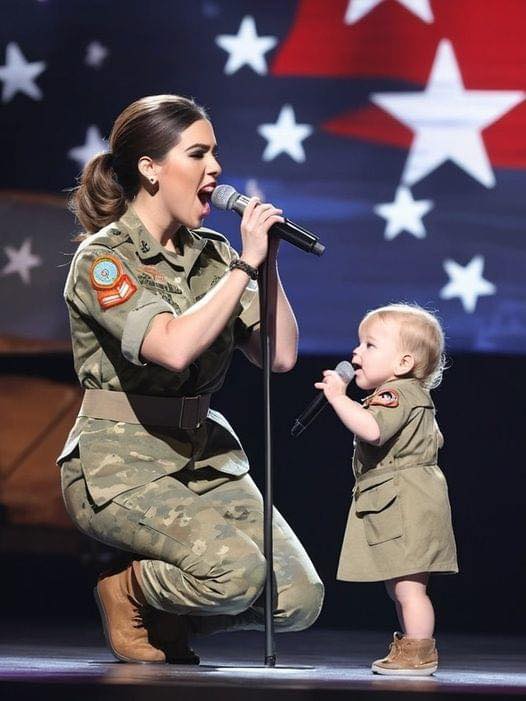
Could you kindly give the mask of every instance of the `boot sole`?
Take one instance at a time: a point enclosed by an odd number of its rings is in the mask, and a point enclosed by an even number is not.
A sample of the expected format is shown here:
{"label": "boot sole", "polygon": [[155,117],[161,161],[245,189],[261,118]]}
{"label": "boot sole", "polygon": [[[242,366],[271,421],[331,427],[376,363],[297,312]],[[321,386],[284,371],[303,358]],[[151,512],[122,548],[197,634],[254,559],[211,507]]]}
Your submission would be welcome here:
{"label": "boot sole", "polygon": [[107,617],[102,600],[99,594],[97,586],[95,586],[93,591],[95,600],[101,619],[106,642],[112,653],[118,660],[126,663],[147,664],[165,664],[165,662],[160,660],[158,661],[152,661],[129,658],[117,652],[111,642],[111,638],[107,626]]}
{"label": "boot sole", "polygon": [[439,665],[435,665],[431,667],[411,669],[386,669],[373,664],[370,669],[374,673],[387,676],[427,676],[431,675],[437,671]]}

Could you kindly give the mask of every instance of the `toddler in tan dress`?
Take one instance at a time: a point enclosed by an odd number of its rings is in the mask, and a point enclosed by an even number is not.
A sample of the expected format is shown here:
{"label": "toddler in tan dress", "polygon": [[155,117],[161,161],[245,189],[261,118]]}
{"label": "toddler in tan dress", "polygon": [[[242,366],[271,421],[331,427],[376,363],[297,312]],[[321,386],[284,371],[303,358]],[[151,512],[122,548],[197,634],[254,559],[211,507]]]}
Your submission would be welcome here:
{"label": "toddler in tan dress", "polygon": [[435,419],[435,410],[429,391],[440,383],[444,364],[444,335],[436,316],[415,305],[393,304],[369,312],[359,325],[359,344],[353,351],[352,360],[357,387],[374,391],[360,404],[346,396],[346,382],[334,371],[326,369],[316,387],[323,390],[329,402],[341,420],[355,435],[353,469],[356,481],[338,569],[338,579],[349,581],[384,581],[389,595],[394,600],[402,632],[395,632],[387,657],[373,663],[372,672],[393,675],[429,675],[437,670],[438,656],[434,638],[434,610],[426,590],[430,573],[457,573],[458,569],[446,480],[437,463],[437,452],[444,442]]}

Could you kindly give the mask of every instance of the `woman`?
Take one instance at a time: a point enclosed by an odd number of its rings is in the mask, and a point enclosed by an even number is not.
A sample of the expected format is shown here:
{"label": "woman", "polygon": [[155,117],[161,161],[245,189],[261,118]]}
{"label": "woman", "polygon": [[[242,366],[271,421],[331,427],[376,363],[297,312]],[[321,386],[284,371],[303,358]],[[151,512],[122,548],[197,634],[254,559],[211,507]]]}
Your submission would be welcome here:
{"label": "woman", "polygon": [[[108,643],[118,660],[136,662],[199,662],[188,645],[188,634],[262,627],[261,595],[265,576],[265,561],[262,555],[262,498],[247,473],[248,459],[227,420],[209,407],[210,395],[221,387],[235,347],[239,347],[252,363],[259,364],[260,355],[257,268],[267,256],[275,279],[272,369],[281,373],[294,367],[297,353],[297,325],[276,271],[277,245],[269,243],[268,229],[282,219],[281,210],[252,197],[241,220],[242,251],[239,258],[222,235],[199,227],[210,210],[210,198],[220,172],[213,129],[204,110],[189,99],[171,95],[146,97],[131,104],[116,120],[109,139],[110,152],[95,157],[87,165],[71,203],[86,234],[73,260],[64,292],[70,316],[75,367],[86,397],[59,461],[65,502],[73,521],[85,533],[109,545],[135,553],[128,567],[99,577],[95,592]],[[300,543],[282,517],[276,512],[274,541],[276,582],[274,615],[276,630],[301,630],[313,623],[321,607],[324,588]]]}

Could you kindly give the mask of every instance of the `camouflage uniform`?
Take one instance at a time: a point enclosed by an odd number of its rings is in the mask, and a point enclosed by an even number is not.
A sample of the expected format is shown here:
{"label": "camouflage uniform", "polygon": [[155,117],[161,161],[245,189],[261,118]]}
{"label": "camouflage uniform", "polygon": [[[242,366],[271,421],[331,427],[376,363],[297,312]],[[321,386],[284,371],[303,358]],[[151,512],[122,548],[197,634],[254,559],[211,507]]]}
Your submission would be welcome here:
{"label": "camouflage uniform", "polygon": [[457,573],[458,568],[446,479],[437,464],[438,451],[444,441],[436,423],[434,406],[429,392],[423,388],[418,380],[407,378],[387,382],[364,401],[364,406],[375,417],[380,429],[379,444],[373,445],[357,439],[353,459],[353,466],[356,482],[338,569],[338,579],[350,581],[381,581],[422,572]]}
{"label": "camouflage uniform", "polygon": [[[199,633],[234,628],[256,628],[262,626],[261,594],[265,576],[265,563],[262,553],[262,498],[248,474],[248,459],[235,433],[222,415],[211,409],[202,424],[193,429],[147,425],[79,415],[59,459],[65,503],[74,522],[85,533],[107,544],[140,555],[144,593],[150,605],[165,611],[190,615],[192,628]],[[175,397],[211,394],[222,386],[235,345],[246,339],[259,319],[257,286],[250,284],[230,320],[211,346],[182,372],[177,373],[153,364],[146,365],[140,357],[141,346],[153,317],[162,312],[180,315],[205,295],[223,276],[235,254],[224,237],[208,230],[182,231],[182,255],[166,251],[146,230],[131,207],[120,220],[84,240],[74,258],[64,292],[69,310],[76,372],[83,388],[157,397]],[[276,511],[274,537],[275,567],[275,630],[300,630],[312,624],[320,612],[324,588],[301,544],[280,514]],[[106,260],[117,261],[125,276],[116,304],[108,295],[101,297],[93,284],[94,270]]]}

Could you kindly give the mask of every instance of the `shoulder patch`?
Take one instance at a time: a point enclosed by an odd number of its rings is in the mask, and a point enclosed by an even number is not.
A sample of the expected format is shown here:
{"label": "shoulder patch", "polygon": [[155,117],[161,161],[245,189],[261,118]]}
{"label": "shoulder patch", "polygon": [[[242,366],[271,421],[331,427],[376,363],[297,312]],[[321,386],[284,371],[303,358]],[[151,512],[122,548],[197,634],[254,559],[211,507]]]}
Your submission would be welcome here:
{"label": "shoulder patch", "polygon": [[385,389],[380,391],[380,392],[371,396],[369,401],[368,406],[383,406],[388,407],[395,408],[399,406],[399,396],[398,392],[394,389]]}
{"label": "shoulder patch", "polygon": [[124,303],[137,291],[137,287],[125,272],[121,261],[115,256],[111,254],[98,257],[94,260],[90,269],[90,280],[92,288],[97,292],[97,297],[100,305],[103,310]]}

